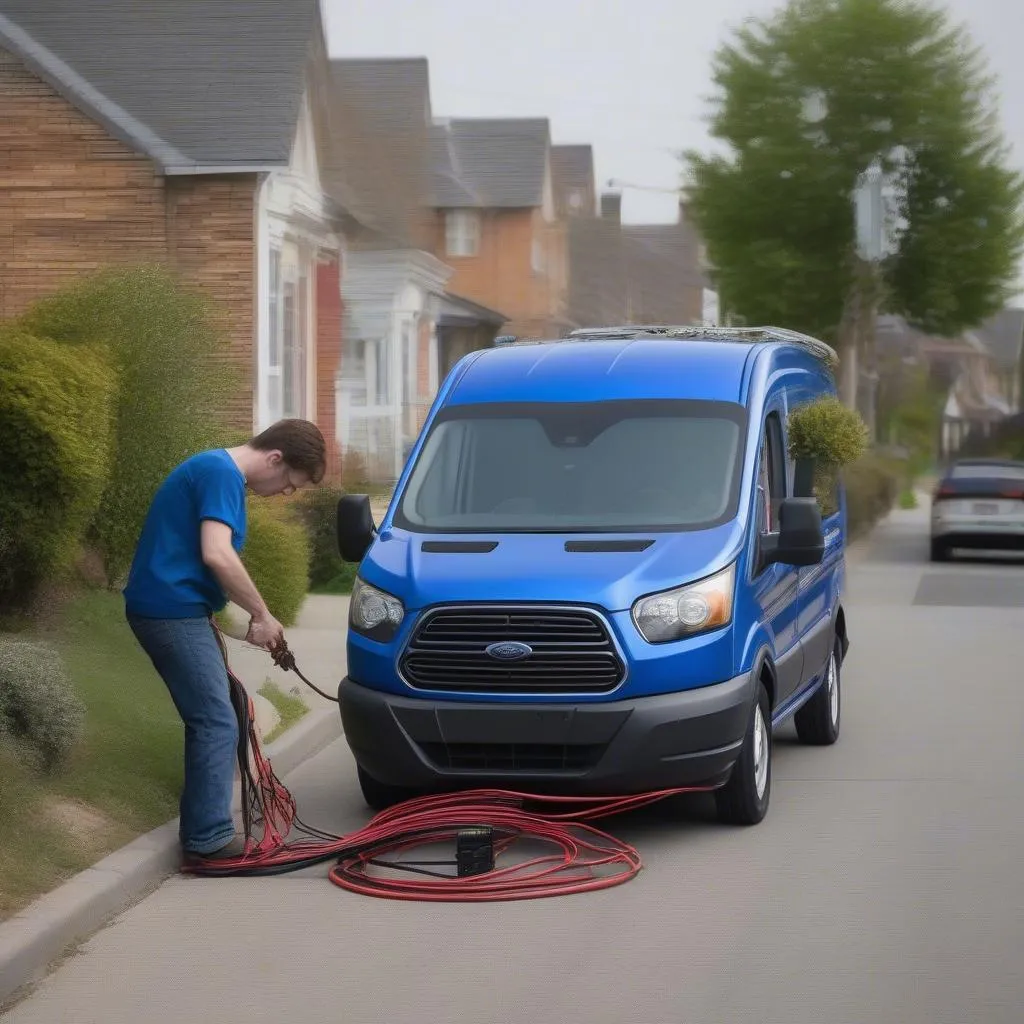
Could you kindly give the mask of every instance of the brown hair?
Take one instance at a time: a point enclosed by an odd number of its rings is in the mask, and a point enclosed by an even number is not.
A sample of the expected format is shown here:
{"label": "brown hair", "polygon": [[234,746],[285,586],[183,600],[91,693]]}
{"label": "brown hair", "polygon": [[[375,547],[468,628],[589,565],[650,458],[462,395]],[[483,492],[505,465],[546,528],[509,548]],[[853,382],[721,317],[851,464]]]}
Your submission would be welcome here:
{"label": "brown hair", "polygon": [[259,451],[279,450],[285,463],[291,468],[306,474],[314,484],[320,484],[326,469],[326,443],[320,430],[313,422],[300,418],[281,419],[248,442],[248,446]]}

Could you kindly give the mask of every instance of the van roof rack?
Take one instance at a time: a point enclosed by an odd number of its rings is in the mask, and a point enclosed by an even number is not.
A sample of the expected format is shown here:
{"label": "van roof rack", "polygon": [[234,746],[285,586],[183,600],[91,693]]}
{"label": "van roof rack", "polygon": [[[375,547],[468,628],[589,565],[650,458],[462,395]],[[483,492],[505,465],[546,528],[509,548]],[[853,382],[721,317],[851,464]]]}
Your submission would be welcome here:
{"label": "van roof rack", "polygon": [[802,346],[829,363],[838,366],[838,355],[832,347],[817,338],[791,330],[772,326],[748,327],[716,327],[657,325],[627,325],[618,327],[582,328],[572,331],[567,339],[584,340],[596,340],[617,338],[663,337],[684,340],[707,340],[790,343]]}

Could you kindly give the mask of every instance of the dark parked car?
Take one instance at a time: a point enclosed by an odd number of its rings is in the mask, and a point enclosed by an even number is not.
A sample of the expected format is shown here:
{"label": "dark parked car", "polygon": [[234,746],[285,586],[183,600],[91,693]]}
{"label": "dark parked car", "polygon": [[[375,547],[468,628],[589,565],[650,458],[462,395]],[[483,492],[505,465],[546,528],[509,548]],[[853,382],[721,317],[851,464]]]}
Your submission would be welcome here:
{"label": "dark parked car", "polygon": [[940,481],[933,496],[931,519],[931,557],[933,561],[946,561],[955,549],[1024,550],[1024,462],[1010,459],[978,459],[962,459],[951,465]]}

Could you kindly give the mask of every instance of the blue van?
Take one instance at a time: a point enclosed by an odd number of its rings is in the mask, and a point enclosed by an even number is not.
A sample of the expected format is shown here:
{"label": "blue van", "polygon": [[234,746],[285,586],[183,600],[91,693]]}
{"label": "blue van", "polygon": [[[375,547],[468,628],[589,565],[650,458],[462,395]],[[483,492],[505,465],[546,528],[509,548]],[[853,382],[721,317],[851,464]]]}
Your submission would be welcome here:
{"label": "blue van", "polygon": [[713,786],[720,818],[734,824],[755,824],[765,816],[771,794],[773,730],[792,716],[804,743],[832,744],[840,733],[840,670],[848,645],[844,609],[845,499],[840,489],[837,510],[825,516],[788,454],[787,415],[795,407],[834,392],[834,351],[818,340],[777,328],[629,328],[580,331],[555,342],[515,342],[472,353],[455,365],[439,392],[378,529],[364,495],[345,495],[338,504],[338,543],[343,559],[360,564],[350,603],[347,675],[339,685],[340,714],[366,802],[378,809],[423,792],[482,787],[592,795],[634,793],[695,785]]}

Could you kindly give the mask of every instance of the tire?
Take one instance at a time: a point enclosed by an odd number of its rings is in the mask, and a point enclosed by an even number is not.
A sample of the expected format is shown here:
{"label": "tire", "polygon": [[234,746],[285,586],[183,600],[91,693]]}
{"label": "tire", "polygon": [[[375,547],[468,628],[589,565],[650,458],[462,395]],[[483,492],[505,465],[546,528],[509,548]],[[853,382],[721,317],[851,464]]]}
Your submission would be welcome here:
{"label": "tire", "polygon": [[812,698],[793,716],[799,741],[808,745],[832,745],[839,739],[842,710],[841,672],[841,644],[838,636],[834,642],[833,650],[826,671],[826,677]]}
{"label": "tire", "polygon": [[361,766],[357,766],[357,774],[360,787],[364,800],[373,811],[380,811],[413,798],[419,794],[408,788],[393,786],[379,781],[364,770]]}
{"label": "tire", "polygon": [[947,562],[950,558],[950,553],[948,547],[941,541],[932,539],[930,543],[930,560],[933,562]]}
{"label": "tire", "polygon": [[757,699],[751,711],[750,721],[739,758],[726,785],[715,792],[718,816],[723,823],[738,825],[754,825],[763,820],[767,812],[771,796],[773,746],[770,701],[764,684],[759,681],[757,685]]}

